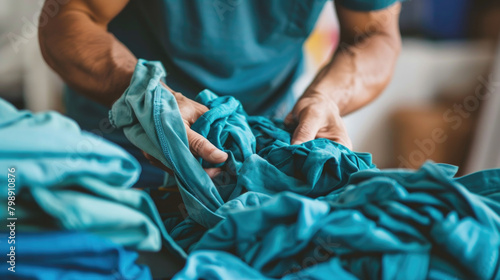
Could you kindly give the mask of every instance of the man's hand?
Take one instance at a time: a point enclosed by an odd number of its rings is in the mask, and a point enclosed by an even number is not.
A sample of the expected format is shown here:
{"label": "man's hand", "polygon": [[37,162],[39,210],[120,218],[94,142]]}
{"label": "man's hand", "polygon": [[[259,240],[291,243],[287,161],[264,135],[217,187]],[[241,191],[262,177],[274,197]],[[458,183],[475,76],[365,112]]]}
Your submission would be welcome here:
{"label": "man's hand", "polygon": [[367,12],[349,10],[336,1],[336,10],[340,24],[341,34],[339,47],[330,60],[319,72],[313,81],[287,117],[285,123],[299,123],[292,138],[292,144],[297,144],[317,138],[325,138],[333,140],[351,148],[352,146],[341,117],[361,108],[376,98],[388,84],[393,73],[396,60],[401,48],[401,40],[398,21],[401,4],[396,3],[385,9]]}
{"label": "man's hand", "polygon": [[[171,91],[176,99],[179,109],[182,118],[185,126],[188,139],[189,147],[194,156],[198,156],[211,163],[217,164],[226,161],[228,157],[227,153],[220,150],[211,143],[205,138],[196,132],[190,129],[191,125],[203,114],[208,111],[207,107],[197,102],[185,97],[180,93],[173,91],[164,84],[163,85]],[[169,173],[173,173],[158,160],[150,155],[143,152],[145,157],[149,160],[151,164],[161,168]],[[210,177],[214,177],[220,172],[220,168],[209,168],[205,170]]]}
{"label": "man's hand", "polygon": [[291,144],[300,144],[318,138],[324,138],[332,140],[352,149],[352,144],[350,139],[347,134],[345,126],[341,118],[337,104],[327,97],[319,93],[314,93],[306,92],[299,100],[293,109],[285,119],[286,124],[298,123],[292,138]]}
{"label": "man's hand", "polygon": [[172,92],[175,97],[182,117],[185,125],[190,149],[193,154],[201,157],[208,162],[216,164],[224,162],[228,157],[227,153],[222,151],[217,148],[205,138],[196,132],[190,129],[191,125],[203,114],[208,111],[207,107],[199,103],[185,97],[181,94],[176,92]]}

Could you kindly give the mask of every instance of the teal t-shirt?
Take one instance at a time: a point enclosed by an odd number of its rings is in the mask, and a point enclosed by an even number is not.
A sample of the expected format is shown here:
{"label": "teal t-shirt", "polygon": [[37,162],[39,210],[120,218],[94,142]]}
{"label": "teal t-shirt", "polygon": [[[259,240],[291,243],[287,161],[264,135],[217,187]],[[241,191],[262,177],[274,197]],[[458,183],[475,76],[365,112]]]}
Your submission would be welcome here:
{"label": "teal t-shirt", "polygon": [[[207,88],[221,95],[231,95],[238,99],[249,114],[273,117],[284,117],[293,107],[295,100],[291,92],[292,84],[302,72],[303,54],[303,44],[312,30],[323,7],[327,0],[166,0],[146,1],[132,0],[126,7],[109,25],[109,31],[128,47],[136,57],[150,60],[161,61],[168,72],[166,81],[169,86],[190,98],[194,98],[198,92]],[[78,121],[82,128],[90,130],[96,129],[106,117],[109,109],[68,90],[66,96],[66,100],[68,115]],[[350,9],[363,11],[382,9],[394,4],[397,0],[339,0],[340,4]],[[105,137],[120,144],[142,159],[142,155],[132,147],[121,133],[106,133]]]}
{"label": "teal t-shirt", "polygon": [[[288,93],[293,82],[301,72],[303,44],[313,29],[319,15],[327,0],[165,0],[161,1],[132,1],[128,6],[110,25],[110,30],[139,58],[162,61],[168,72],[167,82],[171,88],[193,99],[202,90],[207,88],[221,95],[231,95],[238,99],[249,114],[262,114],[269,115]],[[386,8],[398,0],[340,0],[340,4],[350,9],[366,11]]]}

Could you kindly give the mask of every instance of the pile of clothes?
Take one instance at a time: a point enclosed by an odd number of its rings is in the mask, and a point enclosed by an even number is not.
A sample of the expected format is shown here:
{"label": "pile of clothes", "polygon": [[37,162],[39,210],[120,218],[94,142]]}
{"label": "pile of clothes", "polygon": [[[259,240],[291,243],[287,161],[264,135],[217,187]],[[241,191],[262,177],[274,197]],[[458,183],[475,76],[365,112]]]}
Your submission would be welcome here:
{"label": "pile of clothes", "polygon": [[[132,157],[116,146],[82,131],[71,121],[54,113],[34,114],[16,110],[0,100],[0,154],[0,166],[5,169],[15,166],[18,171],[18,216],[23,218],[23,226],[17,230],[27,245],[18,245],[25,258],[18,264],[36,268],[31,271],[40,274],[44,269],[53,276],[92,273],[103,278],[146,279],[151,277],[147,268],[135,263],[136,251],[156,251],[163,247],[179,258],[187,260],[185,266],[173,279],[500,279],[498,270],[500,246],[500,170],[488,170],[455,179],[456,167],[428,162],[418,170],[379,170],[371,163],[371,155],[352,151],[333,141],[318,139],[298,145],[290,145],[290,131],[279,122],[247,115],[238,101],[231,97],[219,97],[206,89],[195,99],[210,109],[190,127],[230,155],[226,163],[215,165],[191,155],[183,122],[173,94],[160,84],[166,73],[160,63],[139,60],[129,88],[110,110],[110,123],[121,129],[132,143],[170,168],[174,175],[167,175],[162,194],[131,189],[141,169]],[[218,167],[223,171],[211,179],[202,168]],[[51,258],[58,251],[71,257]],[[90,260],[99,262],[99,266],[86,267]],[[36,239],[45,241],[37,246]],[[76,244],[78,237],[85,241]]]}

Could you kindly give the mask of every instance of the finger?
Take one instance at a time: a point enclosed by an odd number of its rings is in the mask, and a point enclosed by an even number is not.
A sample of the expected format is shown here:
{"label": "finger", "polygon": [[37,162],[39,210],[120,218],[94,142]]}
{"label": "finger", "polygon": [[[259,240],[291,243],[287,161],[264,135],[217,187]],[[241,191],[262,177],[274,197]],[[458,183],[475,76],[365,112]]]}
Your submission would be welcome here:
{"label": "finger", "polygon": [[206,168],[205,171],[209,176],[211,178],[213,178],[220,174],[222,171],[222,169],[220,168]]}
{"label": "finger", "polygon": [[341,126],[337,127],[339,136],[337,138],[339,139],[335,140],[335,141],[345,146],[351,150],[352,150],[353,147],[352,142],[345,128],[342,123]]}
{"label": "finger", "polygon": [[348,135],[347,130],[341,118],[340,118],[336,125],[334,133],[334,135],[337,135],[336,139],[333,140],[345,146],[351,150],[353,146],[350,138]]}
{"label": "finger", "polygon": [[332,140],[338,143],[343,145],[349,149],[352,150],[353,148],[352,143],[350,139],[347,135],[343,136],[340,136],[336,137],[333,139]]}
{"label": "finger", "polygon": [[348,136],[347,139],[341,139],[340,142],[342,144],[348,148],[348,149],[353,150],[353,147],[352,142]]}
{"label": "finger", "polygon": [[321,127],[321,125],[317,118],[309,114],[305,114],[299,121],[298,125],[296,128],[292,137],[292,145],[300,144],[315,139],[318,132]]}
{"label": "finger", "polygon": [[351,150],[352,150],[352,144],[351,140],[348,135],[346,128],[342,121],[338,122],[334,128],[325,129],[325,130],[321,129],[317,134],[317,138],[324,138],[329,139],[343,145]]}
{"label": "finger", "polygon": [[287,125],[292,125],[294,122],[294,117],[292,112],[291,112],[285,117],[284,121],[284,124]]}
{"label": "finger", "polygon": [[218,149],[204,137],[192,130],[188,128],[186,128],[189,146],[193,154],[197,155],[201,157],[205,160],[211,163],[215,164],[224,162],[228,158],[228,154]]}
{"label": "finger", "polygon": [[[142,150],[142,154],[146,157],[144,158],[148,159],[151,164],[164,170],[169,173],[169,174],[174,175],[173,171],[164,165],[158,160],[149,154],[143,151]],[[222,172],[222,169],[220,168],[206,168],[205,171],[209,176],[210,178],[214,178],[215,177]]]}

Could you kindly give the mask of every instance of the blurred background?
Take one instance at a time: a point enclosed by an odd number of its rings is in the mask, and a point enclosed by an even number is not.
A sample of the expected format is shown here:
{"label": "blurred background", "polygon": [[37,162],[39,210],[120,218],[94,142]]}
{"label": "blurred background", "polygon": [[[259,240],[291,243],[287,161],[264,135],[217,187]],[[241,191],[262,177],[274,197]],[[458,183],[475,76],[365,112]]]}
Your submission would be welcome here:
{"label": "blurred background", "polygon": [[[500,48],[497,43],[500,32],[500,0],[410,0],[404,2],[400,22],[403,39],[403,47],[393,80],[384,93],[372,104],[346,117],[345,121],[355,150],[372,153],[375,163],[381,168],[399,167],[418,168],[426,159],[458,165],[462,174],[488,168],[500,167],[500,69]],[[26,108],[34,111],[53,110],[64,112],[61,100],[62,82],[45,64],[39,52],[36,27],[43,0],[0,0],[0,97],[8,100],[20,108]],[[328,59],[338,42],[338,25],[331,1],[325,7],[314,31],[306,44],[308,71],[297,83],[296,91],[299,95],[312,79],[317,70]]]}

